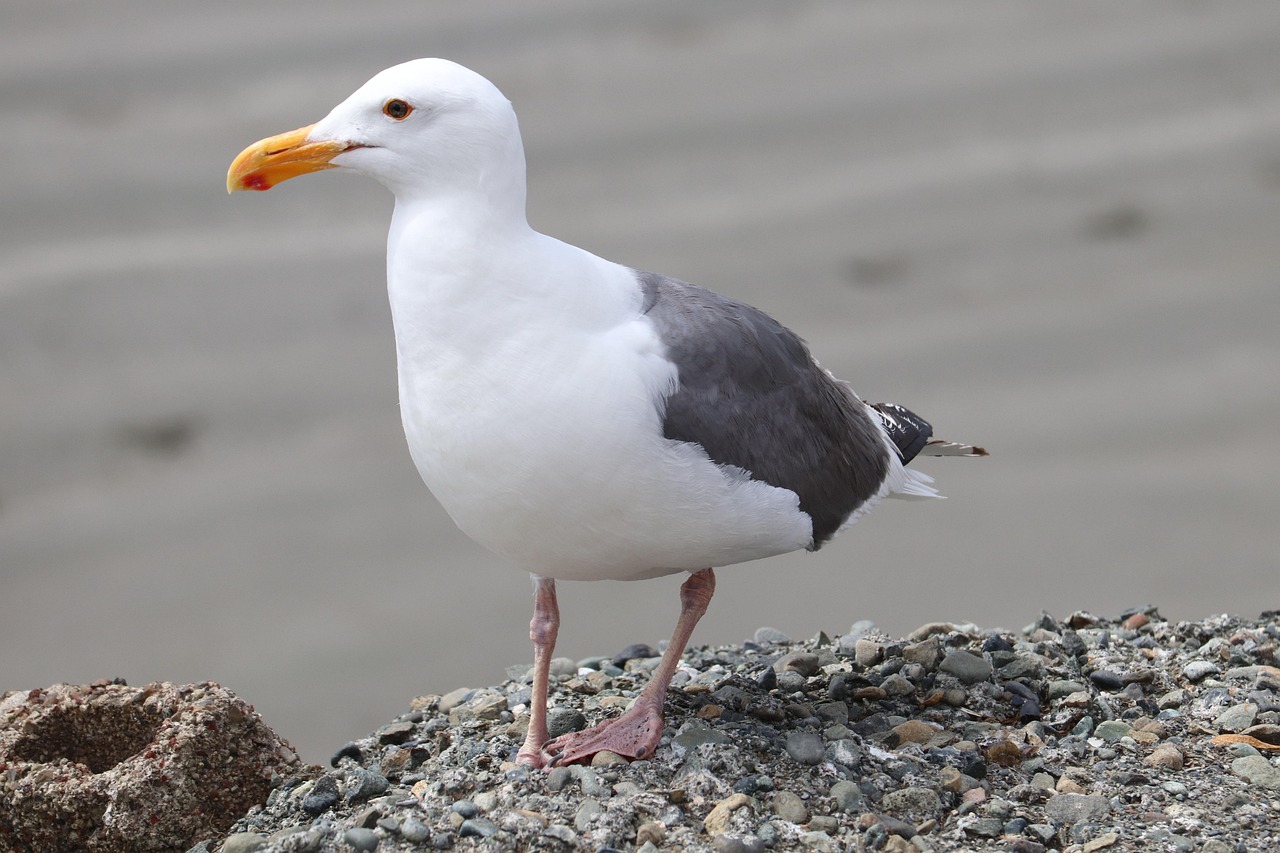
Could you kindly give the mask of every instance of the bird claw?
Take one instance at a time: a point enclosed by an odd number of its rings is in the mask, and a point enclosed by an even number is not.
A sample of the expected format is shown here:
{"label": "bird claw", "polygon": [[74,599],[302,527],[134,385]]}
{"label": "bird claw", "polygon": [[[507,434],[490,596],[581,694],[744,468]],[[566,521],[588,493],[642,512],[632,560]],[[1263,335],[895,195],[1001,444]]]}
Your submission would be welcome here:
{"label": "bird claw", "polygon": [[608,720],[586,730],[568,733],[545,743],[542,752],[550,759],[548,767],[562,766],[590,760],[597,753],[607,750],[631,760],[645,759],[651,756],[660,742],[662,731],[662,711],[652,703],[638,703],[621,716]]}

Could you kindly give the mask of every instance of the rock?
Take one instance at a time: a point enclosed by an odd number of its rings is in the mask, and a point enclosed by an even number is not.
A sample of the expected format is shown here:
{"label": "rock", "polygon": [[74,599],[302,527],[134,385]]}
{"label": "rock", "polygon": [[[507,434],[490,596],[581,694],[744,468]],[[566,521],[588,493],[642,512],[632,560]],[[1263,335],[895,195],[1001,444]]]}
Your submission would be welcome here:
{"label": "rock", "polygon": [[905,646],[903,650],[903,658],[909,662],[916,663],[931,672],[938,667],[944,656],[941,642],[936,636]]}
{"label": "rock", "polygon": [[1107,797],[1099,795],[1087,795],[1068,793],[1062,793],[1052,796],[1047,802],[1045,808],[1046,816],[1053,822],[1070,826],[1078,823],[1100,821],[1110,813],[1110,807]]}
{"label": "rock", "polygon": [[580,804],[575,814],[574,823],[576,829],[580,832],[585,832],[589,827],[593,818],[603,812],[603,808],[598,800],[590,798],[586,798]]}
{"label": "rock", "polygon": [[373,851],[377,849],[380,840],[374,830],[356,827],[346,830],[343,834],[343,841],[351,848],[358,851]]}
{"label": "rock", "polygon": [[773,665],[773,669],[780,674],[786,672],[795,672],[807,678],[816,674],[819,668],[818,656],[812,653],[800,651],[795,651],[782,656]]}
{"label": "rock", "polygon": [[183,685],[157,683],[134,689],[118,681],[81,686],[60,684],[46,689],[7,694],[0,706],[0,766],[5,768],[0,786],[0,838],[16,850],[78,850],[92,834],[94,853],[191,847],[198,839],[222,835],[251,806],[262,802],[283,776],[302,770],[297,756],[246,703],[215,683]]}
{"label": "rock", "polygon": [[253,832],[234,833],[226,838],[219,853],[256,853],[256,851],[264,850],[268,845],[268,838],[264,834]]}
{"label": "rock", "polygon": [[1254,785],[1272,790],[1280,790],[1280,771],[1265,758],[1260,755],[1249,755],[1232,761],[1231,766],[1232,773]]}
{"label": "rock", "polygon": [[497,827],[490,819],[479,817],[464,820],[458,830],[459,837],[489,838],[499,832]]}
{"label": "rock", "polygon": [[883,797],[881,804],[885,810],[894,814],[925,818],[934,816],[941,808],[941,800],[938,794],[930,788],[914,786],[889,792]]}
{"label": "rock", "polygon": [[1105,669],[1101,669],[1090,673],[1089,678],[1099,689],[1110,691],[1116,691],[1122,689],[1125,683],[1122,675],[1113,671]]}
{"label": "rock", "polygon": [[420,843],[426,841],[431,838],[431,829],[414,817],[407,817],[401,823],[399,829],[399,834],[406,840],[412,843]]}
{"label": "rock", "polygon": [[554,707],[549,709],[547,714],[548,734],[549,738],[555,738],[571,732],[581,731],[586,728],[587,722],[585,715],[575,708]]}
{"label": "rock", "polygon": [[891,730],[892,739],[890,743],[895,746],[913,743],[922,744],[928,742],[941,731],[938,726],[924,721],[912,719],[900,724]]}
{"label": "rock", "polygon": [[952,649],[944,658],[939,668],[943,672],[953,675],[962,682],[966,684],[975,684],[989,679],[993,671],[991,664],[984,658],[965,649]]}
{"label": "rock", "polygon": [[796,824],[803,824],[809,821],[809,812],[802,798],[789,791],[778,791],[773,795],[770,806],[774,813],[783,820]]}
{"label": "rock", "polygon": [[1254,724],[1260,707],[1250,701],[1224,710],[1214,721],[1214,724],[1220,732],[1229,733],[1237,733],[1249,728]]}
{"label": "rock", "polygon": [[1129,724],[1119,720],[1109,720],[1099,724],[1094,731],[1095,736],[1108,743],[1113,743],[1128,735],[1132,729]]}
{"label": "rock", "polygon": [[1148,766],[1177,771],[1183,768],[1184,756],[1181,750],[1172,744],[1162,744],[1154,749],[1150,755],[1143,759],[1143,763]]}
{"label": "rock", "polygon": [[330,775],[324,775],[315,780],[311,788],[302,801],[301,808],[312,817],[317,817],[340,801],[340,793],[336,779]]}
{"label": "rock", "polygon": [[1210,675],[1220,673],[1220,668],[1211,662],[1200,660],[1196,660],[1184,665],[1182,669],[1182,675],[1188,680],[1194,682],[1198,682]]}
{"label": "rock", "polygon": [[348,778],[345,786],[345,799],[350,803],[358,803],[383,793],[389,788],[389,782],[384,776],[361,767],[357,766],[350,769]]}
{"label": "rock", "polygon": [[705,831],[710,835],[715,836],[725,832],[733,812],[750,804],[750,799],[744,793],[735,793],[717,803],[708,814],[703,823]]}
{"label": "rock", "polygon": [[780,630],[770,627],[761,627],[756,630],[754,634],[754,642],[760,645],[789,644],[792,640],[790,636]]}
{"label": "rock", "polygon": [[806,765],[816,765],[821,763],[825,755],[825,745],[821,737],[816,733],[804,731],[790,733],[787,738],[785,747],[786,751],[796,762]]}
{"label": "rock", "polygon": [[858,664],[864,667],[874,666],[883,659],[884,648],[881,644],[866,638],[857,640],[853,645],[853,652],[855,660]]}
{"label": "rock", "polygon": [[1104,849],[1113,845],[1119,840],[1119,833],[1112,831],[1085,843],[1082,847],[1082,853],[1096,853],[1096,851]]}
{"label": "rock", "polygon": [[848,813],[860,813],[865,807],[865,797],[856,783],[848,780],[841,780],[831,786],[829,794],[835,802],[836,810]]}

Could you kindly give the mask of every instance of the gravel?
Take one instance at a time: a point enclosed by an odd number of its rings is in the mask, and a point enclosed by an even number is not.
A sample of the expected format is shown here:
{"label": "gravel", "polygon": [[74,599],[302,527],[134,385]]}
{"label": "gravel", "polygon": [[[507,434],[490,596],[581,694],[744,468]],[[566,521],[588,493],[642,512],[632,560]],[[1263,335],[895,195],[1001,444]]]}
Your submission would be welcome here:
{"label": "gravel", "polygon": [[[864,620],[846,635],[797,641],[766,628],[742,645],[687,651],[668,700],[664,741],[650,760],[539,770],[512,764],[527,722],[528,667],[514,667],[506,684],[415,699],[406,714],[338,751],[332,768],[311,767],[289,778],[221,838],[196,848],[216,853],[256,848],[268,853],[457,850],[900,851],[1199,851],[1280,850],[1280,632],[1271,612],[1254,621],[1224,616],[1193,622],[1169,622],[1148,606],[1108,619],[1081,612],[1060,621],[1044,612],[1022,631],[986,630],[969,624],[929,623],[904,638],[888,637]],[[648,681],[653,649],[637,643],[615,656],[598,655],[556,669],[551,698],[560,719],[593,723],[620,712]]]}

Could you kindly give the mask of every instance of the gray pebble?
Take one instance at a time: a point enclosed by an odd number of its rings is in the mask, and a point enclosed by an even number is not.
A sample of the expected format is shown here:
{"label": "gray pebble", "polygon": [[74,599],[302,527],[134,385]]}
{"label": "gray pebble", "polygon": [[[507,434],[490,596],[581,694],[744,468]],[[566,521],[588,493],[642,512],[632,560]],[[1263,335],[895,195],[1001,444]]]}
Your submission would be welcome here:
{"label": "gray pebble", "polygon": [[777,673],[776,678],[776,682],[778,689],[785,693],[792,693],[803,690],[807,683],[807,680],[805,676],[793,670],[788,670]]}
{"label": "gray pebble", "polygon": [[575,778],[570,767],[563,766],[559,766],[550,770],[545,777],[545,782],[546,788],[550,791],[557,792],[561,791]]}
{"label": "gray pebble", "polygon": [[388,780],[382,775],[357,766],[349,768],[346,786],[346,800],[351,803],[362,801],[385,792],[389,786]]}
{"label": "gray pebble", "polygon": [[758,644],[762,645],[783,644],[788,644],[792,642],[792,638],[785,633],[777,629],[770,627],[761,627],[756,630],[754,634],[754,641]]}
{"label": "gray pebble", "polygon": [[816,765],[821,763],[825,755],[825,745],[820,736],[816,733],[805,731],[793,732],[787,736],[785,748],[787,753],[798,763],[806,765]]}
{"label": "gray pebble", "polygon": [[357,827],[349,829],[343,834],[343,841],[352,848],[359,851],[373,851],[377,849],[379,843],[379,839],[375,832],[370,829]]}
{"label": "gray pebble", "polygon": [[1221,669],[1211,662],[1200,660],[1188,662],[1182,669],[1182,673],[1185,678],[1193,682],[1197,682],[1205,678],[1210,675],[1219,673]]}
{"label": "gray pebble", "polygon": [[984,838],[996,838],[1002,834],[1004,826],[1003,821],[997,818],[980,818],[965,826],[964,829],[966,833]]}
{"label": "gray pebble", "polygon": [[1257,717],[1259,709],[1258,705],[1250,702],[1246,702],[1223,711],[1213,722],[1220,732],[1231,733],[1238,733],[1253,725]]}
{"label": "gray pebble", "polygon": [[574,823],[576,829],[580,832],[586,831],[589,827],[593,818],[603,812],[601,804],[595,799],[587,798],[582,801],[575,814]]}
{"label": "gray pebble", "polygon": [[770,807],[777,816],[783,820],[796,824],[806,823],[809,819],[809,812],[802,798],[793,792],[783,790],[775,793],[770,802]]}
{"label": "gray pebble", "polygon": [[1254,785],[1273,790],[1280,790],[1280,771],[1261,755],[1250,755],[1232,760],[1231,772],[1235,775],[1244,779]]}
{"label": "gray pebble", "polygon": [[1046,817],[1056,823],[1071,825],[1084,822],[1103,820],[1110,812],[1110,804],[1105,796],[1067,793],[1054,795],[1047,802],[1045,808]]}
{"label": "gray pebble", "polygon": [[336,779],[329,775],[323,775],[316,780],[301,803],[301,807],[309,816],[316,817],[337,803],[341,797]]}
{"label": "gray pebble", "polygon": [[254,853],[267,847],[268,843],[267,836],[252,832],[244,832],[231,835],[224,841],[221,849],[222,853]]}
{"label": "gray pebble", "polygon": [[557,707],[549,710],[547,715],[548,733],[549,738],[555,738],[573,732],[580,731],[586,728],[587,722],[585,715],[579,710],[572,708]]}
{"label": "gray pebble", "polygon": [[461,837],[468,837],[487,838],[495,835],[498,831],[498,827],[490,820],[486,818],[472,818],[463,821],[457,833]]}
{"label": "gray pebble", "polygon": [[1129,724],[1119,720],[1107,720],[1097,725],[1094,731],[1094,735],[1099,738],[1108,743],[1113,743],[1130,734],[1132,730]]}
{"label": "gray pebble", "polygon": [[941,800],[937,792],[929,788],[916,786],[912,786],[890,792],[883,797],[881,803],[885,810],[895,814],[904,814],[923,817],[933,817],[941,808]]}
{"label": "gray pebble", "polygon": [[567,845],[571,845],[575,843],[577,836],[573,829],[565,825],[559,824],[553,824],[544,829],[542,835],[556,839]]}
{"label": "gray pebble", "polygon": [[479,814],[479,808],[474,802],[468,799],[460,799],[451,804],[450,811],[459,815],[465,819],[474,818]]}
{"label": "gray pebble", "polygon": [[984,658],[967,650],[961,649],[953,649],[946,656],[940,666],[940,670],[954,676],[965,684],[975,684],[989,679],[993,671],[991,664]]}
{"label": "gray pebble", "polygon": [[401,823],[399,829],[399,834],[406,840],[412,843],[418,843],[426,841],[431,837],[431,832],[430,828],[418,820],[412,817],[407,817]]}
{"label": "gray pebble", "polygon": [[863,793],[856,783],[848,780],[841,780],[832,785],[829,794],[835,802],[838,811],[853,813],[859,813],[865,809],[865,799]]}

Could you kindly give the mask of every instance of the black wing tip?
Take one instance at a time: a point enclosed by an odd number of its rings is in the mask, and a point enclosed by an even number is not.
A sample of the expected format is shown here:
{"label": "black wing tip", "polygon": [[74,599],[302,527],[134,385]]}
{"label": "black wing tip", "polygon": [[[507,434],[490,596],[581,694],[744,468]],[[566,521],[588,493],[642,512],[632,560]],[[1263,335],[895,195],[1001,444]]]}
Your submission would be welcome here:
{"label": "black wing tip", "polygon": [[916,457],[929,441],[933,432],[932,425],[921,417],[902,406],[891,403],[874,403],[868,405],[876,411],[887,433],[897,449],[901,460],[904,464]]}

